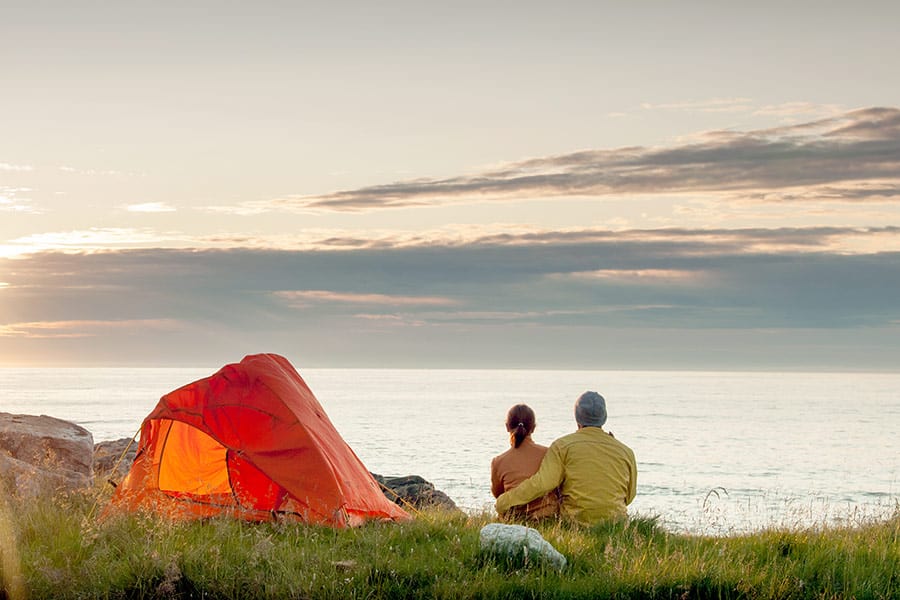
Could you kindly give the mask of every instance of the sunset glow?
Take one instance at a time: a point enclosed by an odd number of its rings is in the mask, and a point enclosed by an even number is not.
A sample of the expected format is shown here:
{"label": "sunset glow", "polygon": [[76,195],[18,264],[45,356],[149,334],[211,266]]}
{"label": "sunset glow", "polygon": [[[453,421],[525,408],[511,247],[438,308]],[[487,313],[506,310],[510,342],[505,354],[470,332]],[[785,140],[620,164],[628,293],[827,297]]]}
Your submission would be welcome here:
{"label": "sunset glow", "polygon": [[445,11],[421,4],[329,6],[218,6],[214,27],[204,6],[119,4],[102,7],[57,3],[9,7],[0,23],[0,66],[4,75],[0,135],[0,364],[211,364],[273,349],[307,364],[331,366],[495,366],[529,367],[897,369],[900,358],[900,78],[898,6],[708,5],[664,2],[491,5]]}

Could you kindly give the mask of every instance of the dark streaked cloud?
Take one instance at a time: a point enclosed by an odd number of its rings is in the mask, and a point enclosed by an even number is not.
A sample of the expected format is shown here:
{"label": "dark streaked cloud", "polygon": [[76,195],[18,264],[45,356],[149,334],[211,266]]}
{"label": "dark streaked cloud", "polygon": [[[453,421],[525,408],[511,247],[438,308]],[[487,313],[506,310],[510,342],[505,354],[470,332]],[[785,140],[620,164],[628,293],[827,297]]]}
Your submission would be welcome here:
{"label": "dark streaked cloud", "polygon": [[839,119],[830,119],[823,122],[838,125],[830,131],[825,135],[832,138],[850,138],[874,140],[897,140],[900,136],[900,109],[886,107],[876,107],[849,113],[846,121]]}
{"label": "dark streaked cloud", "polygon": [[414,179],[313,196],[290,196],[253,204],[253,210],[309,210],[360,211],[385,208],[498,199],[549,197],[589,197],[636,194],[745,192],[755,198],[765,198],[766,191],[797,190],[791,199],[804,199],[803,188],[831,184],[831,193],[817,198],[821,200],[844,199],[834,193],[850,185],[878,180],[879,186],[854,185],[851,200],[895,194],[900,181],[900,108],[873,107],[810,122],[749,132],[709,131],[692,141],[668,147],[626,147],[608,150],[590,150],[526,160],[474,174],[440,179]]}
{"label": "dark streaked cloud", "polygon": [[[860,353],[853,364],[871,360],[880,365],[900,357],[900,340],[890,337],[900,322],[900,252],[849,253],[833,250],[835,240],[850,234],[865,239],[900,234],[896,227],[865,229],[833,228],[763,230],[684,230],[548,232],[483,238],[467,244],[438,244],[331,251],[218,250],[214,251],[136,250],[82,254],[46,253],[0,262],[3,284],[0,290],[0,358],[31,352],[80,360],[122,360],[122,350],[196,364],[233,359],[240,349],[302,353],[318,364],[433,364],[437,356],[453,356],[454,364],[496,364],[494,353],[509,349],[509,359],[526,356],[512,347],[529,344],[529,365],[590,367],[595,352],[613,353],[611,332],[637,356],[636,339],[654,356],[668,347],[674,364],[729,366],[729,358],[703,347],[679,348],[684,342],[731,332],[736,337],[750,337],[769,366],[800,359],[786,355],[782,347],[793,339],[829,340],[821,357],[855,353],[868,340],[879,340],[877,353]],[[91,343],[74,346],[76,337]],[[815,352],[802,360],[815,362]],[[637,368],[649,365],[616,363]]]}
{"label": "dark streaked cloud", "polygon": [[790,203],[816,201],[836,201],[847,202],[886,201],[900,198],[900,181],[864,181],[853,184],[841,185],[820,185],[745,193],[743,197],[752,200],[767,202],[785,202]]}

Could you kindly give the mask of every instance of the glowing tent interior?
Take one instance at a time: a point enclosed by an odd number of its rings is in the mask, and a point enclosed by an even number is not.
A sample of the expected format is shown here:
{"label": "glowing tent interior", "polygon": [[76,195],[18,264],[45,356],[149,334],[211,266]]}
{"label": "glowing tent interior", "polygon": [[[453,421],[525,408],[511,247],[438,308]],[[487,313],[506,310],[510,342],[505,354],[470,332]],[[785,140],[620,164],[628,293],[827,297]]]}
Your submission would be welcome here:
{"label": "glowing tent interior", "polygon": [[198,518],[225,515],[256,521],[284,518],[337,527],[356,526],[368,520],[403,520],[411,517],[385,497],[374,478],[337,431],[303,379],[285,358],[272,353],[246,356],[240,363],[226,365],[214,374],[166,394],[142,423],[136,457],[128,474],[115,491],[105,512],[149,510],[175,518]]}

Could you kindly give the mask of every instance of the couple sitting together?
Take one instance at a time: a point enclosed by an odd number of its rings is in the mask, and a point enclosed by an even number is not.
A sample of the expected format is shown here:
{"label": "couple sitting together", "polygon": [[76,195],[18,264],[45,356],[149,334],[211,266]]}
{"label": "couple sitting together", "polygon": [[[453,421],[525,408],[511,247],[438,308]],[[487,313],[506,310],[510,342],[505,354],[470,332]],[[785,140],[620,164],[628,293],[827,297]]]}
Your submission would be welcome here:
{"label": "couple sitting together", "polygon": [[492,493],[497,498],[496,509],[501,517],[513,520],[537,520],[561,517],[585,524],[589,524],[626,515],[626,507],[636,495],[637,468],[633,451],[602,429],[607,417],[605,400],[599,393],[589,391],[581,395],[575,403],[577,430],[554,441],[549,448],[535,443],[530,437],[536,426],[534,410],[523,404],[515,405],[508,412],[506,424],[512,448],[494,458],[491,465]]}

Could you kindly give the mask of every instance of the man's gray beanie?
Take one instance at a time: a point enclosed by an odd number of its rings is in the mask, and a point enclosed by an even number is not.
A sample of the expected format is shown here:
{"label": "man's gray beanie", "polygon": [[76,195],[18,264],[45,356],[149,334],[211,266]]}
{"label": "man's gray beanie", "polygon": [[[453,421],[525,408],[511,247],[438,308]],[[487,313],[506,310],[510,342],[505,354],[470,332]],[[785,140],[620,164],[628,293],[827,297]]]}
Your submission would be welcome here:
{"label": "man's gray beanie", "polygon": [[583,427],[602,427],[605,423],[607,419],[607,413],[605,399],[598,392],[588,391],[580,396],[576,402],[575,407],[575,418],[577,423]]}

